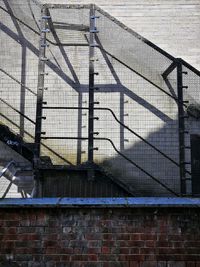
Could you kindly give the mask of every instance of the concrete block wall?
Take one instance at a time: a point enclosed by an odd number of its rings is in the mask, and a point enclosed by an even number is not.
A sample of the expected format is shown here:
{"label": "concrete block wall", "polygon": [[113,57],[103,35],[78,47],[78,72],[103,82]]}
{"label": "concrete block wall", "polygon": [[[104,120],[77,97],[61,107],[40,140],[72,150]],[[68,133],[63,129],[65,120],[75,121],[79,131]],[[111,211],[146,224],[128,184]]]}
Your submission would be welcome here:
{"label": "concrete block wall", "polygon": [[63,267],[114,267],[118,266],[123,267],[143,267],[147,266],[160,267],[198,267],[200,264],[200,255],[199,240],[200,236],[199,225],[199,213],[198,209],[192,208],[86,208],[82,207],[78,208],[52,208],[47,209],[43,208],[24,208],[19,210],[15,208],[5,209],[0,209],[0,264],[5,267],[7,261],[22,267],[50,266]]}
{"label": "concrete block wall", "polygon": [[[95,52],[99,60],[94,67],[100,74],[94,81],[100,88],[99,92],[95,94],[95,100],[100,102],[100,107],[111,108],[120,120],[178,162],[178,141],[177,108],[176,103],[154,87],[113,59],[108,56],[106,60],[104,55],[97,51]],[[194,51],[198,51],[198,44],[195,40],[199,37],[195,27],[198,23],[200,4],[196,1],[142,1],[126,1],[122,2],[114,1],[109,4],[103,1],[94,1],[129,26],[176,56],[182,56],[197,67],[198,59],[193,60]],[[35,120],[39,35],[11,17],[1,9],[2,32],[1,75],[1,97],[13,107]],[[88,107],[88,47],[64,47],[62,50],[51,44],[47,51],[48,62],[45,70],[50,74],[45,79],[45,85],[50,89],[44,93],[44,100],[50,106],[79,106]],[[179,192],[179,172],[178,168],[166,160],[117,124],[109,112],[94,111],[101,119],[95,123],[95,127],[100,133],[100,137],[112,139],[118,149],[131,159],[175,190]],[[100,148],[95,154],[95,161],[102,164],[129,185],[140,189],[144,195],[153,194],[167,194],[164,190],[140,171],[117,155],[107,141],[95,141],[95,145]],[[78,112],[73,110],[60,112],[50,111],[43,112],[47,118],[43,125],[43,129],[49,136],[76,136],[83,137],[87,136],[87,111]],[[58,164],[69,163],[78,164],[87,160],[87,141],[68,141],[43,141],[46,147],[42,149],[42,153],[51,157],[54,163]],[[1,121],[25,137],[27,141],[33,141],[34,131],[34,125],[24,119],[5,103],[0,106],[2,115]],[[30,7],[22,1],[1,1],[1,5],[6,9],[13,6],[13,12],[35,30],[37,30],[37,26],[32,16]],[[70,23],[88,24],[88,11],[82,10],[70,12],[70,9],[63,11],[51,11],[52,17],[55,21],[59,20]],[[148,64],[152,69],[144,65],[142,69],[157,83],[168,91],[157,70],[158,62],[149,60]],[[86,42],[84,34],[71,31],[67,33],[58,31],[59,38],[64,42]],[[111,48],[120,48],[120,33],[117,40],[110,38],[116,33],[116,29],[103,27],[100,22],[99,28],[105,31],[109,37],[103,38],[111,43]],[[32,4],[31,7],[37,21],[40,14],[40,8]],[[192,130],[199,131],[199,125],[195,120],[190,120]],[[187,21],[187,28],[193,29],[190,34],[185,37],[186,27],[182,20]],[[64,1],[45,1],[49,3],[67,3]],[[51,33],[48,38],[55,42]],[[179,12],[175,19],[175,12],[178,8]],[[160,62],[161,70],[165,69]],[[193,96],[193,88],[189,94]],[[86,0],[79,3],[87,3]],[[175,32],[181,32],[178,36]],[[131,57],[125,59],[131,61]],[[71,3],[78,3],[76,0]]]}

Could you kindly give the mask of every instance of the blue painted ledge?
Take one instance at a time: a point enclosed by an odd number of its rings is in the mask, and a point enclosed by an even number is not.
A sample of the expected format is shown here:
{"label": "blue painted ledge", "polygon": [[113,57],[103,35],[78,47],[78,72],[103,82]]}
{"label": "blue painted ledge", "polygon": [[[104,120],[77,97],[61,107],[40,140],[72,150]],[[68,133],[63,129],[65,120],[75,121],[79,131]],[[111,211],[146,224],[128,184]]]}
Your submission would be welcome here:
{"label": "blue painted ledge", "polygon": [[15,208],[25,207],[43,208],[41,207],[48,208],[52,208],[57,207],[64,208],[87,207],[106,208],[104,207],[112,208],[117,207],[115,208],[124,207],[137,208],[144,207],[142,208],[155,207],[182,207],[182,208],[186,207],[199,208],[200,206],[200,198],[178,198],[156,197],[138,197],[134,198],[39,198],[17,199],[0,199],[0,208],[10,208],[14,207]]}

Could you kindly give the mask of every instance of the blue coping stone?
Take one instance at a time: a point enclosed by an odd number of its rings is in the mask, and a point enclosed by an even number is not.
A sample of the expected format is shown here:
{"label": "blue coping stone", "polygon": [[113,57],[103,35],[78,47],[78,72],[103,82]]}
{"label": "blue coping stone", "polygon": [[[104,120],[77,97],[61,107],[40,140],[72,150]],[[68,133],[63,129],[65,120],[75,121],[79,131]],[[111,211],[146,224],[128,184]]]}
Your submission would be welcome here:
{"label": "blue coping stone", "polygon": [[155,197],[140,197],[136,198],[35,198],[19,199],[15,198],[11,199],[0,199],[0,208],[13,207],[54,207],[79,207],[83,206],[92,207],[200,207],[200,198],[185,198]]}

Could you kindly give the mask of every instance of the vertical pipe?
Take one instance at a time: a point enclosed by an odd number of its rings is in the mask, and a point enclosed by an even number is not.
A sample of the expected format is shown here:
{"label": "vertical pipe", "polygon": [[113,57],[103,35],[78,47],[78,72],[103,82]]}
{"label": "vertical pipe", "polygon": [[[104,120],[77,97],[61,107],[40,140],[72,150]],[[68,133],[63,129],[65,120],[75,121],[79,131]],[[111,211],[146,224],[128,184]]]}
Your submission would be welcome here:
{"label": "vertical pipe", "polygon": [[[124,91],[120,92],[120,122],[124,124],[125,123],[124,120],[124,92],[122,92]],[[124,133],[124,128],[121,124],[120,127],[120,152],[123,152],[124,150],[124,138],[125,140]]]}
{"label": "vertical pipe", "polygon": [[[23,114],[25,114],[25,98],[26,92],[25,88],[26,80],[26,58],[27,50],[25,45],[22,40],[22,60],[21,79],[21,83],[20,100],[20,112]],[[20,115],[20,136],[23,137],[24,137],[24,119],[23,115]]]}
{"label": "vertical pipe", "polygon": [[44,58],[45,60],[46,44],[46,35],[47,23],[47,19],[45,19],[45,16],[48,16],[48,9],[44,6],[41,11],[41,19],[40,30],[41,30],[39,46],[39,54],[38,73],[38,77],[37,94],[36,115],[35,136],[35,141],[34,162],[34,166],[35,186],[35,190],[34,197],[42,197],[42,187],[41,174],[39,170],[38,171],[38,166],[40,155],[41,136],[42,126],[42,115],[43,97],[44,91],[45,69],[45,63]]}
{"label": "vertical pipe", "polygon": [[179,152],[180,172],[180,191],[181,195],[185,195],[186,193],[186,184],[185,180],[186,176],[185,169],[185,148],[184,150],[185,144],[185,136],[184,138],[185,130],[184,118],[183,97],[183,88],[182,69],[182,64],[180,60],[178,58],[177,60],[177,83],[178,103],[178,115],[179,135]]}
{"label": "vertical pipe", "polygon": [[94,46],[91,45],[94,44],[95,38],[93,31],[95,27],[95,19],[91,19],[91,17],[95,15],[95,11],[94,6],[95,5],[91,4],[90,11],[90,29],[89,48],[89,109],[88,128],[88,162],[92,163],[93,161],[93,155],[94,141],[93,137],[94,127]]}
{"label": "vertical pipe", "polygon": [[44,89],[45,63],[44,58],[45,60],[45,51],[46,49],[44,44],[46,44],[46,35],[47,23],[47,19],[44,19],[44,16],[47,16],[47,8],[45,7],[44,6],[41,12],[42,17],[41,18],[41,31],[39,47],[39,55],[38,74],[37,97],[36,116],[35,136],[35,158],[36,162],[39,159],[40,155],[40,144],[41,140],[42,122],[42,113],[43,97]]}

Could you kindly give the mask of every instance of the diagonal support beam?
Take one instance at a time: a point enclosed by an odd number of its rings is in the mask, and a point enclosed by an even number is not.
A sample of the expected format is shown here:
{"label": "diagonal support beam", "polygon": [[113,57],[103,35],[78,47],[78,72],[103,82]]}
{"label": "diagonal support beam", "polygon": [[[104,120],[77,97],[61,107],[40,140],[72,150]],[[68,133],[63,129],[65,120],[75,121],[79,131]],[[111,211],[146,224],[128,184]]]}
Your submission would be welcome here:
{"label": "diagonal support beam", "polygon": [[170,73],[175,69],[177,65],[175,61],[173,62],[172,63],[167,69],[166,69],[162,75],[163,79],[165,80]]}

